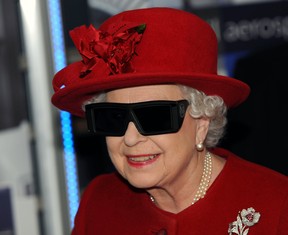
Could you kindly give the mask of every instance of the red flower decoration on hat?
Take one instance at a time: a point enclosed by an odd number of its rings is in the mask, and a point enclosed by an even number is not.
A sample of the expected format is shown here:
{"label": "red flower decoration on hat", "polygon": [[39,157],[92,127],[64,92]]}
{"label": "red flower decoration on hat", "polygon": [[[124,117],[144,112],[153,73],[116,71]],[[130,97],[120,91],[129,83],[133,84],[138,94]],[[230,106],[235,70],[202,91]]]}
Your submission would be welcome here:
{"label": "red flower decoration on hat", "polygon": [[103,72],[109,75],[114,74],[118,74],[130,72],[134,72],[130,61],[136,53],[135,50],[136,46],[140,41],[146,26],[145,24],[137,25],[130,23],[123,23],[122,25],[112,29],[112,33],[100,31],[96,29],[91,25],[88,27],[83,25],[70,31],[70,35],[83,60],[83,67],[80,73],[80,77],[84,77],[93,70],[97,64],[97,72],[104,74]]}

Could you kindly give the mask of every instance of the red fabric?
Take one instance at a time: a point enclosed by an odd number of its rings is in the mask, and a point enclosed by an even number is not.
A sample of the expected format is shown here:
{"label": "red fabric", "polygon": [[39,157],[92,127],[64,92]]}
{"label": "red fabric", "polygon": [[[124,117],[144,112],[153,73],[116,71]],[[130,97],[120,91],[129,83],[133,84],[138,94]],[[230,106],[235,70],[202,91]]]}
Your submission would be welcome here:
{"label": "red fabric", "polygon": [[252,207],[261,214],[259,222],[249,228],[248,235],[288,235],[288,178],[285,176],[266,168],[246,161],[225,150],[219,149],[214,152],[228,159],[227,160],[225,167],[208,191],[205,197],[192,206],[177,214],[168,213],[156,207],[150,200],[148,195],[144,192],[129,186],[121,177],[116,174],[104,175],[98,177],[93,180],[84,193],[82,199],[75,221],[75,225],[72,235],[151,235],[155,234],[182,235],[203,235],[210,234],[217,235],[228,234],[229,223],[235,221],[239,211]]}

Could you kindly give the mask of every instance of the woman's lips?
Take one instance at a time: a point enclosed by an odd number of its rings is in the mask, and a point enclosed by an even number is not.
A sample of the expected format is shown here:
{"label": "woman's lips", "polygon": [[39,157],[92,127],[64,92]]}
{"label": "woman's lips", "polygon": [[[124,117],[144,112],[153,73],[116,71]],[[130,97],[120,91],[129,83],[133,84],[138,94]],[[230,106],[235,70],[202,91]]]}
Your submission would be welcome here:
{"label": "woman's lips", "polygon": [[159,154],[148,154],[146,155],[129,155],[127,156],[127,160],[128,164],[135,167],[139,167],[144,166],[150,164],[151,164],[156,161],[159,156]]}

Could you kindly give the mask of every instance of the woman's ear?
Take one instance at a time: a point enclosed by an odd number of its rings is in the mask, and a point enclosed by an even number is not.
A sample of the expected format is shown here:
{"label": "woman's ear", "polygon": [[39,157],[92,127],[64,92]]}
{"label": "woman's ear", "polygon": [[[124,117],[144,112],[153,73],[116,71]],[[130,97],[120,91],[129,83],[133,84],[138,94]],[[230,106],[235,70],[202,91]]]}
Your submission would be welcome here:
{"label": "woman's ear", "polygon": [[210,120],[207,118],[201,118],[197,120],[196,138],[196,144],[203,143],[206,137],[208,131]]}

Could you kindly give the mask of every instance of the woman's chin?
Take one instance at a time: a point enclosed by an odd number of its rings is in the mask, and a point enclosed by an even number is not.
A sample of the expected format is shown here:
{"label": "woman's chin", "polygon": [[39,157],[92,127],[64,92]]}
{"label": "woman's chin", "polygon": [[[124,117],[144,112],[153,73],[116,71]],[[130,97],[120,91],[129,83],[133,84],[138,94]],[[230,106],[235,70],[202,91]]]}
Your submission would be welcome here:
{"label": "woman's chin", "polygon": [[146,178],[146,180],[134,178],[132,178],[128,179],[130,178],[127,179],[130,184],[135,187],[141,189],[145,189],[153,187],[157,186],[156,185],[156,184],[155,180],[147,180]]}

